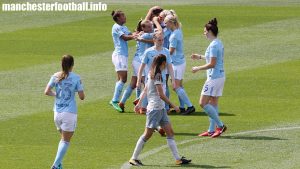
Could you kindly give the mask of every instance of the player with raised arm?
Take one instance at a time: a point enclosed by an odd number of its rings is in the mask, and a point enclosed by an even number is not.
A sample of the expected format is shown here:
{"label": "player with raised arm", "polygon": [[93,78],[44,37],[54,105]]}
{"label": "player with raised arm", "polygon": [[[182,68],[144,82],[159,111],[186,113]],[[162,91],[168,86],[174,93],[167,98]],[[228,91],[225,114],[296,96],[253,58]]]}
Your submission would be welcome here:
{"label": "player with raised arm", "polygon": [[115,109],[120,112],[124,111],[119,107],[118,102],[119,104],[119,99],[123,89],[123,87],[127,80],[128,64],[128,45],[127,41],[132,40],[138,36],[134,33],[133,35],[124,24],[126,23],[126,18],[125,13],[119,10],[117,10],[112,12],[112,16],[115,23],[112,28],[112,34],[114,45],[114,51],[112,55],[112,61],[115,67],[115,71],[117,72],[117,80],[118,80],[115,85],[114,94],[112,99],[110,103],[114,108]]}
{"label": "player with raised arm", "polygon": [[[148,20],[141,20],[138,25],[136,31],[139,32],[138,36],[135,40],[137,41],[136,50],[132,63],[133,70],[133,74],[131,80],[130,85],[128,85],[126,89],[123,94],[123,95],[119,104],[119,106],[124,112],[125,107],[125,103],[126,101],[130,96],[133,90],[136,88],[136,97],[138,99],[141,92],[141,88],[140,87],[136,87],[138,71],[141,64],[143,53],[144,55],[145,50],[152,46],[153,46],[153,34],[152,23]],[[142,82],[144,81],[144,77],[145,75],[143,72],[142,77]]]}

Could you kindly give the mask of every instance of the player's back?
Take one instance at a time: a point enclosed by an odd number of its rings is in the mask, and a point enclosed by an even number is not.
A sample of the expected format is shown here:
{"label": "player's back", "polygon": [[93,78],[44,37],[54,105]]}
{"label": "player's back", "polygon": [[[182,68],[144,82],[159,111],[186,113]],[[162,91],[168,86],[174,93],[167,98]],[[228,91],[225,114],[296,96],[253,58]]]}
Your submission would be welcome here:
{"label": "player's back", "polygon": [[56,92],[56,96],[54,108],[54,111],[59,112],[64,112],[77,113],[77,108],[75,98],[75,93],[82,89],[81,84],[80,77],[76,74],[72,72],[70,72],[68,76],[64,79],[58,82],[57,80],[59,72],[54,75],[55,77],[54,85]]}

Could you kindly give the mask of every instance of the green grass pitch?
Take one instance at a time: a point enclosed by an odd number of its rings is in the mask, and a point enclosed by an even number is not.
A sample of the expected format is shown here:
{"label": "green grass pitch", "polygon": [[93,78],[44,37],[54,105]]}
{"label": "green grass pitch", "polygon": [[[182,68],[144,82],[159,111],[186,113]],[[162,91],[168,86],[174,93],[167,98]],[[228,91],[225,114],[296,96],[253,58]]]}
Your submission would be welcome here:
{"label": "green grass pitch", "polygon": [[[282,1],[278,0],[231,0],[227,1],[207,0],[202,1],[192,0],[188,1],[170,0],[153,2],[143,1],[122,1],[108,0],[108,12],[0,12],[0,164],[0,168],[19,169],[35,169],[50,168],[56,153],[59,137],[53,122],[53,98],[43,96],[43,90],[53,72],[60,70],[60,58],[65,52],[75,56],[75,72],[81,75],[87,97],[85,101],[78,101],[79,111],[77,129],[63,163],[65,169],[100,169],[130,168],[125,163],[130,158],[136,142],[144,130],[145,116],[133,114],[133,96],[127,101],[125,113],[116,113],[108,103],[111,98],[115,81],[115,74],[111,59],[113,48],[111,33],[113,22],[109,12],[114,9],[122,9],[127,15],[127,27],[133,31],[138,20],[143,17],[151,6],[156,5],[176,11],[183,26],[185,52],[187,63],[184,86],[197,111],[189,116],[171,115],[170,118],[174,128],[176,140],[180,153],[194,160],[187,168],[271,168],[286,168],[295,169],[300,168],[300,114],[300,55],[300,2],[293,0]],[[219,23],[220,37],[225,47],[225,59],[226,81],[223,96],[220,100],[221,119],[228,125],[228,130],[222,137],[215,139],[197,138],[197,134],[207,129],[208,118],[198,104],[200,91],[205,80],[205,72],[191,74],[191,67],[205,62],[194,63],[188,56],[193,53],[203,53],[209,43],[202,35],[203,25],[212,17],[217,17]],[[141,157],[147,168],[155,169],[176,168],[170,152],[165,146],[166,140],[155,133],[143,150]],[[129,43],[130,64],[135,50],[135,41]],[[171,90],[171,99],[178,103],[175,93]],[[2,4],[8,1],[0,0]]]}

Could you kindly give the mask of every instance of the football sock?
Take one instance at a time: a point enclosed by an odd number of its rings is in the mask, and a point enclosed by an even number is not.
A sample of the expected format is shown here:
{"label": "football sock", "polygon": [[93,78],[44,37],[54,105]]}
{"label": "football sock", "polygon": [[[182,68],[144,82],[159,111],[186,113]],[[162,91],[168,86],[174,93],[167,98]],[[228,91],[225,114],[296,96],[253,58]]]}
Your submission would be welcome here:
{"label": "football sock", "polygon": [[180,160],[181,159],[178,153],[178,151],[176,143],[174,139],[172,138],[174,137],[167,137],[167,142],[170,149],[174,158],[176,159],[174,160]]}
{"label": "football sock", "polygon": [[59,165],[60,164],[61,164],[63,158],[66,153],[70,143],[65,141],[61,140],[59,143],[57,152],[55,160],[53,164],[53,166],[58,167]]}
{"label": "football sock", "polygon": [[210,104],[206,104],[203,108],[210,118],[212,118],[216,123],[219,128],[223,126],[223,124],[219,118],[219,115],[218,117],[217,112],[215,108]]}
{"label": "football sock", "polygon": [[138,87],[136,89],[136,98],[140,98],[139,97],[141,93],[141,89],[142,88]]}
{"label": "football sock", "polygon": [[112,101],[114,102],[118,102],[119,100],[119,98],[121,94],[124,84],[122,81],[118,81],[117,83],[116,81],[114,93]]}
{"label": "football sock", "polygon": [[[215,120],[213,120],[210,116],[209,118],[209,123],[210,121],[208,132],[214,132],[215,130],[216,124]],[[213,106],[215,109],[217,113],[217,115],[219,115],[218,108],[218,106]]]}
{"label": "football sock", "polygon": [[143,134],[139,139],[136,144],[136,147],[135,148],[132,156],[131,159],[133,159],[137,160],[139,155],[141,152],[143,148],[145,143],[146,143],[147,139],[146,141]]}
{"label": "football sock", "polygon": [[182,87],[180,87],[176,89],[176,92],[177,94],[180,98],[188,107],[192,107],[193,106],[190,101],[185,91]]}
{"label": "football sock", "polygon": [[133,89],[132,89],[130,85],[129,84],[124,92],[120,102],[125,104],[126,100],[130,97],[131,94]]}

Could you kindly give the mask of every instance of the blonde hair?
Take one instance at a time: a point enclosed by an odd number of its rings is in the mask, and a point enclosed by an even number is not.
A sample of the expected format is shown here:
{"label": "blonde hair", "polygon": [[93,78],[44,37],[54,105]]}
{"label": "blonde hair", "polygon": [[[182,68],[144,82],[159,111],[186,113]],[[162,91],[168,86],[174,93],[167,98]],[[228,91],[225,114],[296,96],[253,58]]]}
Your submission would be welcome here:
{"label": "blonde hair", "polygon": [[181,23],[180,23],[176,14],[172,15],[167,15],[164,20],[165,24],[167,22],[172,22],[175,26],[178,30],[179,29],[181,28]]}
{"label": "blonde hair", "polygon": [[170,10],[164,10],[161,12],[165,17],[169,15],[173,15],[172,16],[176,15],[176,12],[172,9]]}

